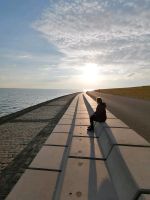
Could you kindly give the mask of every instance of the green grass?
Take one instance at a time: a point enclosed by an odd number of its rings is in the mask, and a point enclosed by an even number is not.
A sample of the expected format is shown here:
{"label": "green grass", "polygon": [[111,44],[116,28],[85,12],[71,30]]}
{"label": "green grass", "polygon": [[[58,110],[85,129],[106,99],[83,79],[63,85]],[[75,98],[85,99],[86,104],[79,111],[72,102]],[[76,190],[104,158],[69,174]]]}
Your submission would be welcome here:
{"label": "green grass", "polygon": [[102,89],[94,90],[96,91],[108,94],[117,95],[125,96],[130,97],[146,100],[150,100],[150,86],[141,86],[143,87],[138,87],[122,88]]}

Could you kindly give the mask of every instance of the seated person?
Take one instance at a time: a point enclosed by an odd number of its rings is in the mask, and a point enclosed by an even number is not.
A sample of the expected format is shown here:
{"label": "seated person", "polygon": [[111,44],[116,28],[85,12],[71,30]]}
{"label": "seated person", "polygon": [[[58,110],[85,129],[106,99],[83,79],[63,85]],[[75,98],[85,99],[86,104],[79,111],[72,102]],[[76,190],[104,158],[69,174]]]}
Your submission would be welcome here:
{"label": "seated person", "polygon": [[90,116],[90,125],[87,130],[91,131],[94,130],[93,120],[94,121],[101,122],[105,122],[107,118],[106,113],[106,105],[103,101],[102,103],[102,100],[99,96],[97,99],[97,104],[98,104],[96,109],[96,113],[95,111],[94,114]]}

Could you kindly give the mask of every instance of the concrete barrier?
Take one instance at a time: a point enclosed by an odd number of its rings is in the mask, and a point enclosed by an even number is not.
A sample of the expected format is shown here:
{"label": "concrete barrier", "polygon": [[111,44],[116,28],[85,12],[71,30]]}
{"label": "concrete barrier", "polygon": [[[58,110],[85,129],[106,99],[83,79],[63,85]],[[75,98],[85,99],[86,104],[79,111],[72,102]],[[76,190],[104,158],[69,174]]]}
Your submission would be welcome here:
{"label": "concrete barrier", "polygon": [[[149,169],[150,163],[150,144],[143,138],[121,121],[115,118],[113,119],[109,119],[104,123],[100,123],[96,122],[95,130],[95,134],[98,138],[102,151],[103,155],[106,160],[107,168],[111,177],[119,198],[121,200],[132,200],[136,199],[141,191],[150,192],[150,167]],[[149,198],[149,195],[144,196],[139,198]],[[85,94],[85,98],[90,99]],[[91,103],[94,100],[90,100]]]}
{"label": "concrete barrier", "polygon": [[150,200],[150,194],[144,194],[140,195],[141,196],[137,199],[140,200]]}

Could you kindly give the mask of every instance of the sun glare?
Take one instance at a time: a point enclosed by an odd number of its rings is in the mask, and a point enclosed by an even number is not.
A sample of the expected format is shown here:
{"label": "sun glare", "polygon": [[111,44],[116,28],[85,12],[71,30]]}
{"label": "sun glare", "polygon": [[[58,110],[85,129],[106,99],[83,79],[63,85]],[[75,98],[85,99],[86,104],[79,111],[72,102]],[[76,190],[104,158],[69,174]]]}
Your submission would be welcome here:
{"label": "sun glare", "polygon": [[86,64],[83,70],[82,80],[87,83],[87,82],[90,83],[96,83],[96,82],[98,78],[98,66],[97,65],[92,63],[87,63],[89,64]]}
{"label": "sun glare", "polygon": [[83,92],[86,93],[88,91],[93,91],[94,89],[83,88]]}

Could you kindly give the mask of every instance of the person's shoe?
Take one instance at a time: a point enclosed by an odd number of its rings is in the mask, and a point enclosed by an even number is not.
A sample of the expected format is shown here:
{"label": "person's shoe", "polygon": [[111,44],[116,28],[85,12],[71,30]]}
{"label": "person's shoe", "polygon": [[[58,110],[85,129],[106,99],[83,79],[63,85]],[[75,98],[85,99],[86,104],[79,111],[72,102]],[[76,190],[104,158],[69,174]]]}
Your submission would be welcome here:
{"label": "person's shoe", "polygon": [[86,129],[89,131],[93,131],[95,129],[91,126],[90,126]]}

